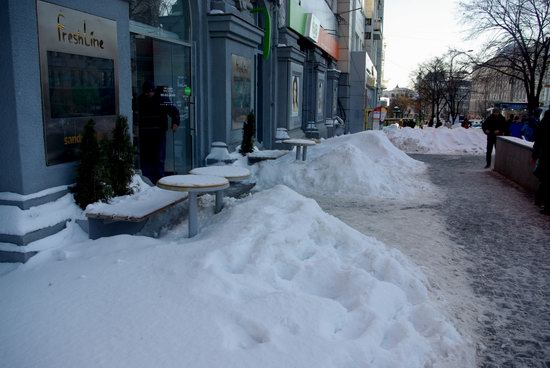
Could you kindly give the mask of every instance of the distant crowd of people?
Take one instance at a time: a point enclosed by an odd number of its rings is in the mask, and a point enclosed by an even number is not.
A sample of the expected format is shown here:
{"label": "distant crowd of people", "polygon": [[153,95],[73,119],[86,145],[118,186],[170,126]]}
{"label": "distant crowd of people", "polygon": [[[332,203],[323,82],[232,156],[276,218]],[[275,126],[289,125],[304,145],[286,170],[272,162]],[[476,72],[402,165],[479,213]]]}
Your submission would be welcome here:
{"label": "distant crowd of people", "polygon": [[547,110],[541,120],[538,120],[542,109],[537,109],[531,113],[520,116],[511,115],[507,121],[498,108],[494,108],[491,115],[485,119],[482,124],[482,128],[487,137],[486,168],[491,167],[491,160],[493,149],[496,143],[496,137],[500,135],[505,135],[523,139],[530,142],[534,142],[532,155],[533,173],[540,181],[540,185],[535,195],[535,204],[541,207],[541,213],[550,215],[550,110]]}

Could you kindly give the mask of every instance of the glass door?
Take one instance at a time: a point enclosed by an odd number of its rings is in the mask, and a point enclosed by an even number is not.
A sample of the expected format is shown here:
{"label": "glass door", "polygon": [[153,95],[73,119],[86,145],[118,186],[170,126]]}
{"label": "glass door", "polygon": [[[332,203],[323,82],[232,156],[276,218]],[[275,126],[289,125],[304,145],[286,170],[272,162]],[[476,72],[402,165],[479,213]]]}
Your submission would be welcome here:
{"label": "glass door", "polygon": [[[166,118],[166,153],[164,163],[164,174],[185,174],[192,168],[192,145],[191,128],[192,124],[190,110],[191,78],[191,47],[183,44],[132,33],[131,37],[132,43],[132,78],[134,101],[133,107],[134,115],[134,142],[139,143],[139,131],[140,119],[137,115],[139,99],[144,83],[152,84],[155,88],[155,93],[159,94],[163,105],[175,107],[179,116],[180,124],[176,131],[172,131],[171,127],[174,119],[168,116]],[[138,150],[138,156],[145,152]]]}

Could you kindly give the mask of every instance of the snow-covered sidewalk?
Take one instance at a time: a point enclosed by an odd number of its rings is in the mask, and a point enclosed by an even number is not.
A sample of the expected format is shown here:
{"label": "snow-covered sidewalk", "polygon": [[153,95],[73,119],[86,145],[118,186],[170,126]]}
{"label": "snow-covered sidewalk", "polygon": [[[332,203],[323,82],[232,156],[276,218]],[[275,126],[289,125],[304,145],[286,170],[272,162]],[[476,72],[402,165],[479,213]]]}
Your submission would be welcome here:
{"label": "snow-covered sidewalk", "polygon": [[[34,245],[36,249],[45,249],[26,264],[0,276],[0,360],[8,367],[260,367],[431,367],[471,367],[475,363],[466,332],[457,329],[426,275],[401,252],[357,231],[321,209],[316,202],[303,194],[345,199],[397,201],[404,203],[434,188],[425,175],[426,165],[410,158],[394,147],[382,132],[368,132],[328,140],[308,152],[308,162],[294,161],[289,155],[275,162],[261,162],[254,173],[259,191],[242,200],[227,200],[225,209],[218,215],[212,215],[213,198],[206,196],[201,199],[201,234],[191,239],[186,238],[186,221],[165,229],[157,239],[141,236],[119,236],[90,241],[75,223],[70,223],[67,229]],[[391,232],[397,224],[380,221]]]}

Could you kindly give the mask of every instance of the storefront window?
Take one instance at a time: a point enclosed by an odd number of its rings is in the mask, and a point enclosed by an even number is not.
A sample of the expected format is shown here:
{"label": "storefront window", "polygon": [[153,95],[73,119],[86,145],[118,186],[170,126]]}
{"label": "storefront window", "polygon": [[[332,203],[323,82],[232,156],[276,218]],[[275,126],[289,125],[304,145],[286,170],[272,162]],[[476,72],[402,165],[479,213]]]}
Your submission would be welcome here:
{"label": "storefront window", "polygon": [[114,115],[116,114],[114,69],[114,60],[59,52],[47,51],[50,110],[52,119]]}
{"label": "storefront window", "polygon": [[99,139],[103,137],[113,130],[118,112],[118,62],[117,23],[112,20],[52,4],[44,1],[37,1],[38,32],[40,59],[40,71],[44,129],[45,155],[47,165],[55,165],[76,160],[79,156],[80,144],[85,124],[92,119]]}
{"label": "storefront window", "polygon": [[252,109],[253,103],[253,61],[252,59],[232,54],[232,61],[231,100],[231,107],[232,129],[241,129],[243,125]]}
{"label": "storefront window", "polygon": [[190,40],[190,31],[189,2],[185,0],[130,0],[130,20],[137,22],[149,29],[147,33],[152,34],[153,33],[157,36],[166,39],[176,39],[184,41]]}

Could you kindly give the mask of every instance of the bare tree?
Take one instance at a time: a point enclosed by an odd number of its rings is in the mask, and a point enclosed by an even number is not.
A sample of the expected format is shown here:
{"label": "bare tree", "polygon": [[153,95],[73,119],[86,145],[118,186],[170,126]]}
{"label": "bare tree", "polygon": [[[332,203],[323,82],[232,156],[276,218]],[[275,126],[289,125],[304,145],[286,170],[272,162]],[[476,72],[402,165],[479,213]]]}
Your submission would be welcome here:
{"label": "bare tree", "polygon": [[[489,109],[495,105],[495,103],[504,99],[503,94],[511,90],[510,89],[509,81],[505,80],[501,74],[493,69],[485,68],[475,68],[471,75],[471,90],[469,111],[475,116],[482,118],[486,116]],[[509,79],[509,77],[505,77],[505,79]]]}
{"label": "bare tree", "polygon": [[449,120],[452,124],[463,109],[463,107],[468,100],[470,95],[470,88],[471,84],[469,80],[470,70],[470,58],[467,54],[470,50],[466,52],[455,50],[449,50],[442,63],[444,76],[442,80],[443,86],[443,92],[442,96],[449,113]]}
{"label": "bare tree", "polygon": [[176,0],[130,0],[129,10],[130,14],[130,19],[138,21],[149,25],[158,26],[160,25],[159,19],[161,16],[165,16],[171,13],[173,6],[177,3]]}
{"label": "bare tree", "polygon": [[[414,102],[412,98],[404,95],[391,98],[391,103],[389,107],[390,114],[395,118],[401,117],[402,118],[408,118],[414,106]],[[399,116],[394,115],[397,110]]]}
{"label": "bare tree", "polygon": [[464,23],[470,26],[470,37],[475,38],[479,35],[485,35],[489,39],[484,48],[483,62],[478,62],[478,65],[496,70],[501,74],[521,81],[526,91],[529,111],[534,111],[539,105],[539,100],[543,84],[543,79],[546,73],[550,56],[550,39],[549,35],[550,27],[550,0],[462,0],[460,4]]}
{"label": "bare tree", "polygon": [[424,101],[424,106],[429,105],[431,106],[431,116],[429,124],[431,127],[433,124],[433,119],[436,118],[436,127],[441,125],[439,118],[442,102],[443,104],[445,70],[443,60],[440,58],[435,58],[418,66],[416,74],[415,88],[420,100]]}

